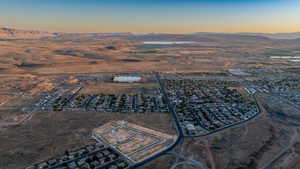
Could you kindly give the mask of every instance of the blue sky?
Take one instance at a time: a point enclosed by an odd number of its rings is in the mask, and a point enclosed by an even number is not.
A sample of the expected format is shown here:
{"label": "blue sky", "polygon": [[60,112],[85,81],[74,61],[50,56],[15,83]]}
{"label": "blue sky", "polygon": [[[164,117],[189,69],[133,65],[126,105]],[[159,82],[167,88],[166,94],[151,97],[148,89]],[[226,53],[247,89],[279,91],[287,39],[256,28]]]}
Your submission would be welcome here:
{"label": "blue sky", "polygon": [[26,29],[35,29],[64,32],[128,32],[145,33],[154,32],[177,33],[202,32],[293,32],[300,31],[300,0],[198,0],[53,0],[49,1],[41,0],[9,0],[0,2],[0,26],[14,27]]}

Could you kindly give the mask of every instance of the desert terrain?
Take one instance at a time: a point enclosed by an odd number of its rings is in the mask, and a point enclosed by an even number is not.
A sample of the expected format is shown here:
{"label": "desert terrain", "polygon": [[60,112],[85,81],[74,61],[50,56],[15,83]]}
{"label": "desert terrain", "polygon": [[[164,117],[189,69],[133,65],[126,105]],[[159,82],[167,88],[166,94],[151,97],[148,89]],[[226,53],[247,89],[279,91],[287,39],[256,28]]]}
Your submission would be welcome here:
{"label": "desert terrain", "polygon": [[[34,31],[22,31],[15,29],[0,29],[0,169],[11,169],[24,168],[62,154],[67,151],[80,148],[96,142],[92,137],[92,130],[111,121],[123,120],[155,130],[172,135],[178,134],[170,108],[164,99],[164,94],[161,90],[162,86],[155,77],[156,73],[160,74],[163,82],[169,79],[192,79],[206,82],[208,87],[214,82],[229,83],[234,82],[238,83],[237,91],[241,93],[243,97],[250,97],[244,89],[249,88],[256,90],[255,98],[261,112],[250,120],[223,130],[199,137],[183,137],[182,141],[175,147],[174,151],[199,162],[210,169],[300,169],[300,144],[299,140],[300,112],[299,90],[300,70],[299,60],[300,52],[300,39],[274,39],[260,35],[220,34],[207,34],[203,33],[182,35],[168,34],[158,34],[136,35],[128,33],[120,34],[75,34],[53,33]],[[152,169],[166,169],[172,167],[178,160],[173,156],[165,154],[148,162],[139,168]],[[118,104],[114,110],[107,102],[115,99],[125,104],[124,98],[133,100],[142,98],[143,106],[132,108],[123,108]],[[66,103],[62,102],[61,110],[52,105],[41,106],[41,101],[48,96],[59,98],[71,98]],[[143,80],[133,83],[121,83],[113,81],[114,77],[121,75],[140,76]],[[150,44],[143,44],[150,41],[188,41],[192,43],[166,45]],[[98,98],[106,98],[101,102],[104,108],[90,107],[95,103],[91,100]],[[86,107],[74,107],[81,96],[85,100]],[[184,163],[180,168],[188,169],[193,167]],[[282,93],[283,89],[288,90],[288,94]],[[276,93],[272,88],[279,88]],[[275,100],[282,97],[282,101]],[[72,94],[78,98],[73,99]]]}

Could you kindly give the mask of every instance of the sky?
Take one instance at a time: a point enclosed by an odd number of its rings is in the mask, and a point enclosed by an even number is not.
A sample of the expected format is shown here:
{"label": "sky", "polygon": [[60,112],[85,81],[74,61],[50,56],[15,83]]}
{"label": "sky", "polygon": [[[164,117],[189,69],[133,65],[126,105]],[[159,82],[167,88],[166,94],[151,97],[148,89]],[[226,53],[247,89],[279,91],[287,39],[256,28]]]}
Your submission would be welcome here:
{"label": "sky", "polygon": [[0,0],[0,27],[9,27],[27,29],[42,30],[56,32],[121,32],[144,33],[182,33],[205,32],[222,32],[226,33],[247,32],[272,33],[287,32],[300,32],[300,0]]}

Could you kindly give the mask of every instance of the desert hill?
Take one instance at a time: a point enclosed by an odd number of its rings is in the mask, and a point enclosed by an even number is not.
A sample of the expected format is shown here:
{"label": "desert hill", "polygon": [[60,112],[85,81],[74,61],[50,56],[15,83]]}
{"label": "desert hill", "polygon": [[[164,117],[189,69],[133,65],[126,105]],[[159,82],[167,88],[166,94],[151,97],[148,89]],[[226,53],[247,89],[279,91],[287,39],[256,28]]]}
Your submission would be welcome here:
{"label": "desert hill", "polygon": [[231,34],[227,34],[207,33],[195,33],[193,34],[146,34],[142,35],[130,36],[129,35],[128,40],[139,41],[192,41],[196,42],[213,43],[218,43],[222,42],[226,43],[230,42],[235,43],[246,43],[250,42],[250,43],[254,42],[267,43],[272,42],[272,39],[266,38],[268,37],[258,36],[249,35]]}
{"label": "desert hill", "polygon": [[268,33],[270,34],[264,33],[247,33],[246,35],[262,36],[273,39],[284,39],[291,40],[295,39],[300,38],[300,32],[295,32],[293,33]]}
{"label": "desert hill", "polygon": [[282,33],[254,33],[250,32],[246,33],[226,33],[228,34],[223,33],[219,33],[201,32],[192,33],[195,35],[215,35],[219,36],[234,37],[250,37],[248,36],[257,37],[263,37],[271,39],[276,39],[281,40],[279,39],[287,40],[291,40],[295,39],[300,38],[300,32]]}
{"label": "desert hill", "polygon": [[16,29],[12,28],[8,28],[0,27],[0,39],[34,39],[46,37],[53,37],[58,35],[58,33],[54,33],[43,31],[25,30]]}

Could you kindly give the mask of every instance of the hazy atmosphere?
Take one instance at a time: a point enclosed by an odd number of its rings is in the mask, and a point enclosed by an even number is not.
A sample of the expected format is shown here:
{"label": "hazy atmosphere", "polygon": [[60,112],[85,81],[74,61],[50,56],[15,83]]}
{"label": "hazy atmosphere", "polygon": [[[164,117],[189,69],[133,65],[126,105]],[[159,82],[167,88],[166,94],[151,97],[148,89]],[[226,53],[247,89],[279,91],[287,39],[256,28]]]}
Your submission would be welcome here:
{"label": "hazy atmosphere", "polygon": [[300,4],[300,0],[183,0],[98,0],[54,0],[50,1],[32,0],[9,0],[0,2],[0,25],[7,27],[16,27],[26,29],[33,29],[60,32],[109,32],[158,33],[180,33],[203,32],[262,32],[266,33],[283,32],[295,32],[300,31],[300,12],[299,8]]}

